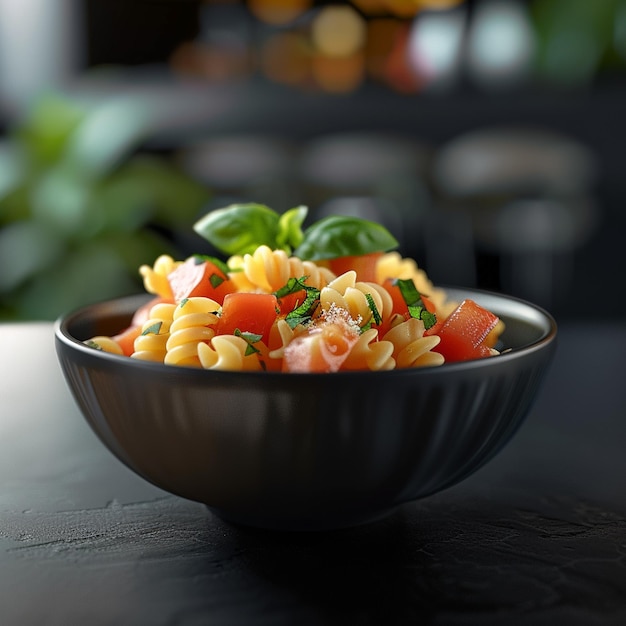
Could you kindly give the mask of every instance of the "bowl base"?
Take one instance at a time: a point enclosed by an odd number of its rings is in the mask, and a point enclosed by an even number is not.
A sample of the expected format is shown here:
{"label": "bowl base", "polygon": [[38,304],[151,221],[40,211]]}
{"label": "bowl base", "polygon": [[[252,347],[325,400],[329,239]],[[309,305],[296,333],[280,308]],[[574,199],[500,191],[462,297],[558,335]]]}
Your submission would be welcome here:
{"label": "bowl base", "polygon": [[374,512],[364,513],[341,513],[331,518],[324,516],[318,516],[312,515],[308,517],[286,517],[277,518],[233,513],[224,511],[218,508],[206,505],[209,511],[227,523],[236,526],[279,532],[323,532],[347,529],[378,522],[390,516],[398,510],[399,505]]}

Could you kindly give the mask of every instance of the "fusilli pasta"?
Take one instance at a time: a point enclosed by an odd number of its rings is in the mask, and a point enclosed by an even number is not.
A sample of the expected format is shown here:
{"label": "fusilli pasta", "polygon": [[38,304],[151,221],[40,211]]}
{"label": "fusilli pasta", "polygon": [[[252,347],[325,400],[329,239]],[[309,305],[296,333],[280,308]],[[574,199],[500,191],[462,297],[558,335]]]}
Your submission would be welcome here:
{"label": "fusilli pasta", "polygon": [[175,268],[182,264],[182,261],[175,261],[170,255],[161,255],[156,260],[153,266],[143,265],[139,267],[139,272],[143,279],[143,282],[146,292],[160,296],[164,298],[172,298],[172,291],[167,277]]}
{"label": "fusilli pasta", "polygon": [[[197,277],[198,265],[190,265],[189,271],[194,271],[192,293],[175,301],[167,278],[175,268],[178,282],[184,286],[187,268],[167,255],[160,256],[151,267],[143,264],[139,269],[146,291],[156,296],[139,333],[133,334],[123,346],[113,337],[96,336],[86,342],[95,348],[116,354],[129,354],[136,359],[209,369],[257,371],[377,371],[442,365],[444,360],[439,329],[445,320],[459,315],[456,303],[447,299],[445,290],[436,288],[422,269],[411,259],[403,258],[395,252],[380,255],[377,261],[375,281],[360,281],[354,269],[335,275],[325,264],[303,261],[280,250],[259,246],[253,253],[227,258],[228,278],[222,295],[198,296],[196,290],[213,295],[218,284],[213,272]],[[492,315],[494,321],[481,348],[481,355],[499,354],[493,347],[505,326]],[[427,297],[423,307],[415,304],[422,294]],[[259,302],[264,299],[263,316]],[[412,293],[407,296],[407,282]],[[431,316],[428,320],[419,310]]]}
{"label": "fusilli pasta", "polygon": [[181,301],[176,307],[173,313],[173,318],[169,331],[169,336],[166,343],[166,353],[164,360],[165,364],[195,366],[200,367],[201,363],[198,354],[198,345],[203,342],[209,342],[215,335],[214,326],[217,322],[218,318],[217,314],[220,309],[220,305],[209,298],[201,297],[193,297]]}

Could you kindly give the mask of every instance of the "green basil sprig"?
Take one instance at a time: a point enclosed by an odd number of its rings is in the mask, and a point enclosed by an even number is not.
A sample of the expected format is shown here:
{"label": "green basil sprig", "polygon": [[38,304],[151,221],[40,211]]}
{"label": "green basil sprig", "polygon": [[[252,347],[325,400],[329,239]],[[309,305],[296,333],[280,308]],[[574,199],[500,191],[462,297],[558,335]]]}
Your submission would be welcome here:
{"label": "green basil sprig", "polygon": [[290,209],[281,215],[264,205],[254,203],[236,204],[209,212],[194,225],[194,230],[225,255],[241,255],[253,252],[259,245],[266,245],[273,249],[281,249],[302,259],[314,261],[388,251],[398,247],[398,242],[384,226],[361,218],[345,216],[333,216],[317,221],[303,231],[302,226],[308,212],[307,206],[300,206]]}
{"label": "green basil sprig", "polygon": [[295,249],[294,254],[303,259],[314,261],[366,254],[391,250],[398,246],[398,242],[385,227],[379,224],[365,219],[347,216],[331,216],[316,222],[304,231],[302,243]]}
{"label": "green basil sprig", "polygon": [[264,205],[253,203],[235,204],[209,212],[194,224],[194,230],[218,250],[228,255],[241,255],[253,252],[260,245],[264,244],[274,249],[283,249],[289,252],[302,242],[302,225],[307,213],[307,207],[296,207],[281,215]]}

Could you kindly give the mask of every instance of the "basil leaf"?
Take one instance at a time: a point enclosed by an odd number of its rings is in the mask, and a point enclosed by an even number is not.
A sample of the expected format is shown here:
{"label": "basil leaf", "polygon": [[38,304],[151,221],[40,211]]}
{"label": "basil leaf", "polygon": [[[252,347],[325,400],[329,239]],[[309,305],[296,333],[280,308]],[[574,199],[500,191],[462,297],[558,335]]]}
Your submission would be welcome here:
{"label": "basil leaf", "polygon": [[404,301],[407,305],[408,311],[411,317],[421,320],[424,324],[424,328],[427,330],[433,326],[437,320],[436,315],[428,311],[425,306],[420,293],[411,279],[397,279],[393,282],[399,288]]}
{"label": "basil leaf", "polygon": [[316,288],[306,287],[306,297],[302,304],[295,308],[285,316],[285,320],[292,329],[301,324],[305,324],[310,322],[320,302],[320,290]]}
{"label": "basil leaf", "polygon": [[235,204],[209,212],[194,224],[194,231],[226,255],[241,255],[254,252],[259,245],[267,245],[272,248],[276,248],[276,240],[278,231],[279,215],[267,206],[254,203]]}
{"label": "basil leaf", "polygon": [[396,279],[392,282],[399,288],[403,299],[408,307],[413,306],[422,305],[421,296],[412,279]]}
{"label": "basil leaf", "polygon": [[290,277],[285,285],[274,292],[274,294],[279,300],[289,295],[291,295],[300,291],[306,290],[309,286],[305,284],[305,280],[309,277],[304,276],[300,278]]}
{"label": "basil leaf", "polygon": [[159,321],[154,323],[142,331],[141,335],[144,336],[150,334],[154,334],[158,335],[160,332],[162,327],[162,323],[163,322]]}
{"label": "basil leaf", "polygon": [[209,276],[209,282],[214,289],[216,289],[225,281],[224,277],[219,275],[215,273],[214,273]]}
{"label": "basil leaf", "polygon": [[[436,324],[437,320],[436,315],[430,312],[426,308],[420,307],[409,307],[409,310],[412,317],[416,317],[422,321],[424,325],[425,330],[429,329]],[[411,311],[415,308],[415,312]]]}
{"label": "basil leaf", "polygon": [[309,209],[305,206],[299,206],[289,210],[280,216],[278,223],[278,232],[276,236],[276,243],[278,247],[286,251],[289,255],[293,249],[302,243],[303,239],[302,225],[307,215]]}
{"label": "basil leaf", "polygon": [[244,356],[248,356],[252,354],[260,353],[260,350],[253,345],[254,343],[258,342],[262,339],[262,335],[248,332],[243,332],[239,329],[237,327],[234,331],[234,335],[238,337],[242,338],[246,341],[247,345]]}
{"label": "basil leaf", "polygon": [[369,307],[372,313],[372,319],[374,324],[380,325],[382,321],[382,318],[374,300],[372,295],[368,292],[365,296]]}
{"label": "basil leaf", "polygon": [[294,254],[302,259],[314,261],[349,256],[362,255],[377,252],[384,252],[395,248],[400,244],[384,226],[361,218],[346,216],[331,216],[316,222],[304,231],[304,238],[301,244],[295,249]]}

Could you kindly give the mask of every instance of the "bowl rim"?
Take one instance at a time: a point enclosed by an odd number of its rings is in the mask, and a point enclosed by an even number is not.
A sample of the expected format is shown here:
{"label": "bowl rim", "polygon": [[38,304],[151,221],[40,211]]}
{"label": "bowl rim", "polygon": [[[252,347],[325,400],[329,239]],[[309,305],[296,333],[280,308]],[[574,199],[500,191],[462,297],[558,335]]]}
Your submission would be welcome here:
{"label": "bowl rim", "polygon": [[[348,370],[329,373],[311,373],[264,371],[237,371],[208,369],[140,360],[117,354],[96,350],[72,335],[69,329],[70,325],[78,320],[89,319],[89,313],[102,307],[128,304],[130,316],[134,310],[129,304],[149,301],[154,296],[143,292],[83,305],[60,315],[53,323],[54,335],[57,346],[62,345],[86,357],[108,365],[126,364],[126,367],[146,369],[171,376],[197,376],[209,378],[263,379],[269,381],[298,379],[303,380],[327,379],[328,376],[360,379],[372,375],[380,380],[390,377],[442,374],[449,372],[494,367],[499,363],[512,361],[544,349],[556,342],[558,327],[555,317],[541,306],[518,297],[499,292],[473,288],[440,286],[449,297],[461,301],[458,296],[473,297],[506,321],[506,316],[528,323],[542,331],[540,337],[534,341],[502,352],[497,356],[416,368],[406,368],[380,371],[364,370]],[[489,301],[501,306],[486,306]],[[107,319],[107,315],[102,314],[96,317]]]}

